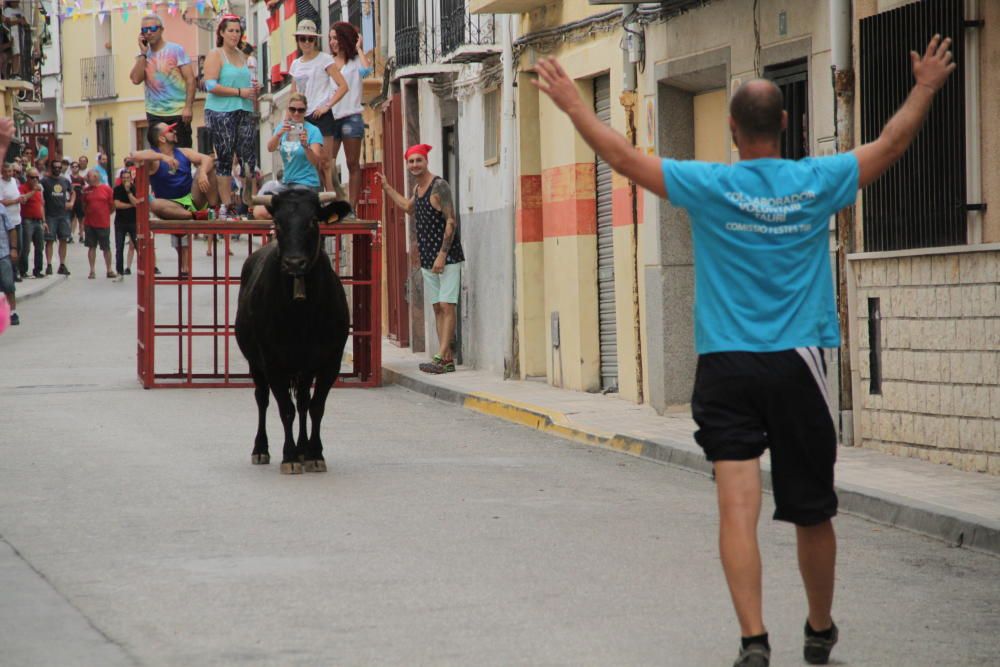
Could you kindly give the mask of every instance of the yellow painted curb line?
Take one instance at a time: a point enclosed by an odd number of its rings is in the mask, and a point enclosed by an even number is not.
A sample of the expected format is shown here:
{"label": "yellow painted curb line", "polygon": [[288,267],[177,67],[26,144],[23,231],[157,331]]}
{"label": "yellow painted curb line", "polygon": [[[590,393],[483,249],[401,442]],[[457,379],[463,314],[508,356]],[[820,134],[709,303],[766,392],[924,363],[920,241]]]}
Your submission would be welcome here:
{"label": "yellow painted curb line", "polygon": [[637,456],[642,455],[643,444],[616,434],[597,431],[587,431],[571,425],[570,420],[561,412],[548,410],[483,392],[474,392],[465,397],[462,407],[487,415],[532,428],[539,431],[584,444],[606,448]]}

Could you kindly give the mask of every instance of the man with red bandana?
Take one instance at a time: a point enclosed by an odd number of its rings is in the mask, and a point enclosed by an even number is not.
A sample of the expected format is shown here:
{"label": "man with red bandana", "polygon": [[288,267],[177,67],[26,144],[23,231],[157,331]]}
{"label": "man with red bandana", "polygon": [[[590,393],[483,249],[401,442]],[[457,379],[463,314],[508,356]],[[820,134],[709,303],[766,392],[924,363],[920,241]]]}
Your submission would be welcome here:
{"label": "man with red bandana", "polygon": [[453,372],[455,367],[452,345],[456,324],[456,310],[461,284],[461,267],[465,259],[460,240],[457,214],[451,188],[445,180],[431,173],[428,168],[427,157],[432,147],[426,144],[420,144],[409,147],[405,154],[407,168],[415,183],[412,197],[407,198],[396,191],[387,183],[382,173],[376,175],[383,189],[396,204],[415,219],[419,253],[426,294],[434,309],[439,348],[431,363],[421,364],[421,371],[434,374]]}

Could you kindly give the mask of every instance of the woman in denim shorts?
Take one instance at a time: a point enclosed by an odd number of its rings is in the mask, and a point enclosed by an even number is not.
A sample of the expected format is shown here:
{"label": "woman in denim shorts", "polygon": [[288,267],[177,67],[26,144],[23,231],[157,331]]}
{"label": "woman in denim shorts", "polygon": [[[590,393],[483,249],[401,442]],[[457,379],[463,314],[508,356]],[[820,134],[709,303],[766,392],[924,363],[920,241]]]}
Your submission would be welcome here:
{"label": "woman in denim shorts", "polygon": [[343,145],[349,174],[349,197],[352,207],[357,205],[361,183],[360,154],[365,131],[365,125],[362,115],[362,79],[372,72],[370,64],[363,51],[362,38],[353,25],[347,22],[338,22],[333,25],[329,34],[329,43],[336,64],[347,83],[348,91],[333,108],[334,123],[332,159],[335,165],[341,145]]}

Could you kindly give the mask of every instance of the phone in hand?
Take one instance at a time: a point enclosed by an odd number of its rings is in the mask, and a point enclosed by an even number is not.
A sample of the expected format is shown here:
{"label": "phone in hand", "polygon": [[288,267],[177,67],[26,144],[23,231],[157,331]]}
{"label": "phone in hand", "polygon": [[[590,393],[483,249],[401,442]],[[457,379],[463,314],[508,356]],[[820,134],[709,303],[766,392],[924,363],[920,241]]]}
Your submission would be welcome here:
{"label": "phone in hand", "polygon": [[145,37],[141,37],[140,39],[141,43],[144,48],[148,48],[148,42],[146,38]]}
{"label": "phone in hand", "polygon": [[304,124],[299,122],[293,124],[293,128],[296,134],[300,134],[304,129]]}

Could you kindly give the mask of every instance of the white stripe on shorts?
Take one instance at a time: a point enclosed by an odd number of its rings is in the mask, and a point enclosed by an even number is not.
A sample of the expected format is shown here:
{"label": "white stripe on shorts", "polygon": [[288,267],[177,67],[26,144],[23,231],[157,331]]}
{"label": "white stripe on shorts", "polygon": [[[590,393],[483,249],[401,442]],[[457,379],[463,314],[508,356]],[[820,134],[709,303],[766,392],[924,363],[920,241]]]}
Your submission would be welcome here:
{"label": "white stripe on shorts", "polygon": [[832,420],[836,425],[836,420],[833,413],[828,394],[826,382],[826,375],[821,355],[823,353],[816,347],[801,347],[794,349],[805,362],[811,373],[816,383],[830,414]]}

